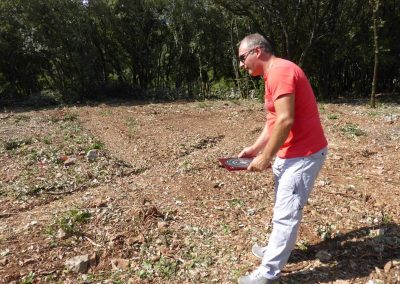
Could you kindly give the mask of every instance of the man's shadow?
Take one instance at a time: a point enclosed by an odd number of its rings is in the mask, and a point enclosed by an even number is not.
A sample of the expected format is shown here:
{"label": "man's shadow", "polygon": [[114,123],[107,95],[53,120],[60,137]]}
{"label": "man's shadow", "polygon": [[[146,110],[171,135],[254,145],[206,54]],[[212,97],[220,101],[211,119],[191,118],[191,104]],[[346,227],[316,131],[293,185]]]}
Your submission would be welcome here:
{"label": "man's shadow", "polygon": [[[317,260],[316,254],[322,255],[321,251],[326,251],[330,255],[325,254],[325,260],[315,267],[299,268],[299,270],[291,272],[282,277],[283,283],[316,283],[333,281],[338,280],[350,280],[356,278],[368,277],[377,267],[381,270],[382,274],[379,279],[383,280],[387,277],[382,268],[391,260],[400,259],[400,225],[393,223],[389,223],[378,227],[363,227],[332,239],[321,242],[315,245],[310,246],[305,250],[294,249],[289,260],[289,264],[298,263],[309,260]],[[393,279],[388,277],[384,283],[398,283]],[[291,266],[295,267],[298,265],[289,265],[288,271]]]}

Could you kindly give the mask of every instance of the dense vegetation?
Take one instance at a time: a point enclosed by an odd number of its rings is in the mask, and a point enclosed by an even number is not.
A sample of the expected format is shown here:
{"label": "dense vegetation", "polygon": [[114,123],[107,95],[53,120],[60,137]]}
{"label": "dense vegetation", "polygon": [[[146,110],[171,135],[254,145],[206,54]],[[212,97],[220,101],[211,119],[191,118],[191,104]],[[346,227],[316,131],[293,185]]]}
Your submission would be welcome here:
{"label": "dense vegetation", "polygon": [[379,59],[377,92],[398,92],[400,76],[400,2],[396,0],[238,0],[86,0],[0,0],[0,99],[9,98],[13,100],[46,94],[68,101],[74,101],[86,98],[110,97],[123,95],[136,98],[199,98],[227,94],[246,96],[263,87],[259,80],[252,80],[238,69],[237,44],[248,33],[259,32],[272,40],[278,55],[291,60],[302,66],[308,74],[318,96],[328,100],[341,96],[369,96],[374,67],[373,8],[376,2],[381,2],[376,14],[379,52]]}

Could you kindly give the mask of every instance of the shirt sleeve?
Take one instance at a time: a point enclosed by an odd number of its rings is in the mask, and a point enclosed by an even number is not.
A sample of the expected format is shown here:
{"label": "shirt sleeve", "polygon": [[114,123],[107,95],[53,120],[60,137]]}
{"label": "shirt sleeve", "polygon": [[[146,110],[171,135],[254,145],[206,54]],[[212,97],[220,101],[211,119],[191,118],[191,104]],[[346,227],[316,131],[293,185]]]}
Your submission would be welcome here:
{"label": "shirt sleeve", "polygon": [[268,80],[270,91],[272,95],[272,100],[274,101],[281,96],[286,94],[295,93],[295,70],[289,66],[278,66],[272,69],[271,70]]}

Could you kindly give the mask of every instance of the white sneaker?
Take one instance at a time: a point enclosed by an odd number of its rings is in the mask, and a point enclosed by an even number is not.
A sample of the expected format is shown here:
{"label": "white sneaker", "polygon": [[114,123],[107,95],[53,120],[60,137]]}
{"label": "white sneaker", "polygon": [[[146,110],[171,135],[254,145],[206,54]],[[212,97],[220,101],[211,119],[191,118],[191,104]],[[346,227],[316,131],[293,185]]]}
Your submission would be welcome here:
{"label": "white sneaker", "polygon": [[260,259],[263,259],[263,257],[267,247],[266,246],[264,247],[260,246],[256,243],[257,244],[254,244],[252,248],[252,252],[254,256]]}
{"label": "white sneaker", "polygon": [[238,282],[238,284],[279,284],[279,279],[272,280],[268,279],[263,276],[260,268],[259,268],[255,270],[248,275],[243,276],[239,277]]}

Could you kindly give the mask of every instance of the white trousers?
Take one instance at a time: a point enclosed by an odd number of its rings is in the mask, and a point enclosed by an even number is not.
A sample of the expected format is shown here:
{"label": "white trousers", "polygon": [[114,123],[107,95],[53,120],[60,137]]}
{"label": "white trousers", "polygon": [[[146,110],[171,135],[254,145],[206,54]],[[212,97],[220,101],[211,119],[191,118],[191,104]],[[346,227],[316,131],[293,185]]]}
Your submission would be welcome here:
{"label": "white trousers", "polygon": [[302,218],[303,208],[306,204],[319,172],[323,165],[327,155],[327,149],[325,148],[307,157],[303,157],[286,159],[276,158],[272,168],[275,178],[275,202],[272,221],[273,227],[265,253],[262,262],[261,270],[265,277],[269,279],[274,279],[278,278],[283,268],[286,264],[295,245],[299,226]]}

